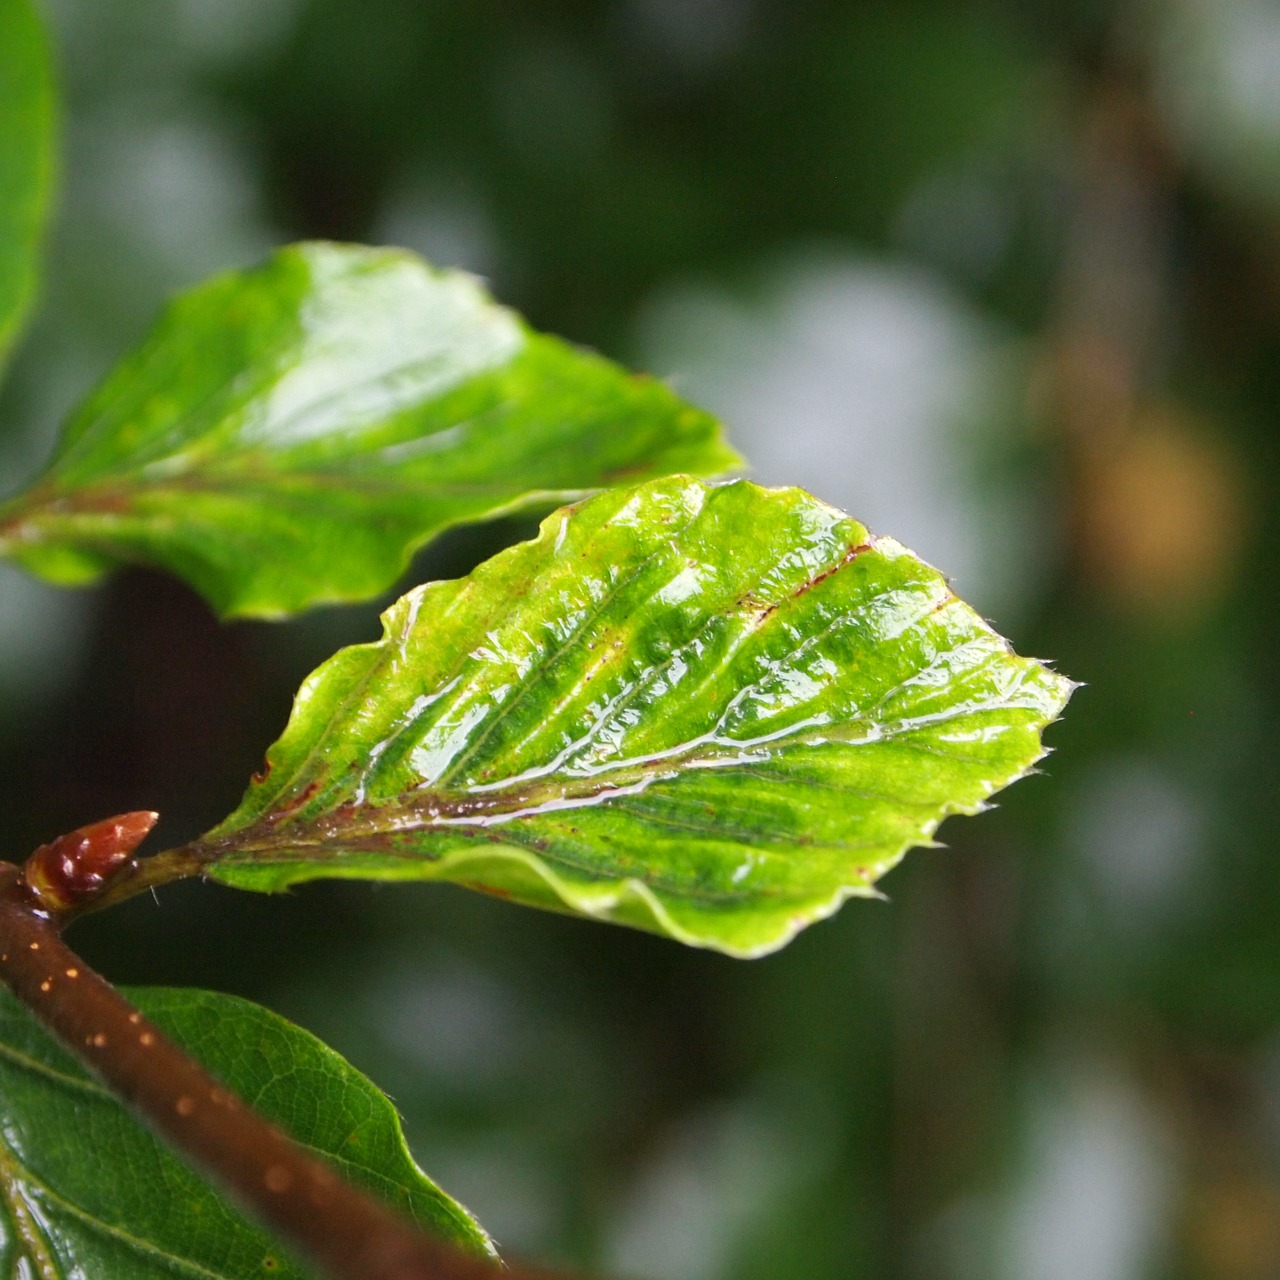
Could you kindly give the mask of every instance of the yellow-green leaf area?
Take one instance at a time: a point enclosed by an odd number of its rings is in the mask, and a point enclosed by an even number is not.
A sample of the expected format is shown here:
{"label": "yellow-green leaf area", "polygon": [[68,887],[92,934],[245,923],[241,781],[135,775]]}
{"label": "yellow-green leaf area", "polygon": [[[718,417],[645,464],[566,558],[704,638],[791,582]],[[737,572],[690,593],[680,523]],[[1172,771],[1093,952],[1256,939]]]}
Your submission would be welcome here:
{"label": "yellow-green leaf area", "polygon": [[548,908],[645,928],[736,955],[767,953],[851,896],[865,896],[910,847],[929,842],[945,815],[977,812],[992,793],[1023,774],[1042,755],[1041,730],[1063,709],[1071,683],[1039,662],[1021,657],[915,555],[802,491],[672,477],[601,495],[550,515],[536,540],[512,547],[460,580],[425,584],[387,611],[381,641],[342,650],[304,682],[288,726],[236,813],[198,845],[212,877],[237,886],[273,891],[318,876],[445,880]]}
{"label": "yellow-green leaf area", "polygon": [[255,269],[219,276],[181,297],[70,420],[48,470],[31,489],[0,509],[0,551],[55,582],[81,582],[120,561],[141,561],[169,569],[192,583],[225,615],[279,616],[325,602],[367,598],[394,583],[414,550],[450,526],[574,498],[624,479],[629,482],[678,470],[715,475],[737,464],[715,421],[651,378],[632,375],[605,359],[531,330],[513,313],[493,303],[471,276],[435,270],[408,252],[311,242],[286,248]]}
{"label": "yellow-green leaf area", "polygon": [[28,309],[35,282],[37,250],[51,183],[53,94],[47,48],[38,16],[30,0],[0,0],[0,364],[13,341]]}
{"label": "yellow-green leaf area", "polygon": [[[61,1049],[10,994],[0,990],[0,1274],[46,1280],[315,1280],[273,1240],[245,1219],[144,1129],[114,1098]],[[129,991],[136,1005],[228,1085],[307,1146],[332,1160],[345,1176],[399,1207],[425,1228],[472,1252],[493,1256],[492,1243],[471,1216],[419,1170],[406,1149],[395,1110],[374,1085],[314,1037],[256,1004],[211,992],[152,988]]]}

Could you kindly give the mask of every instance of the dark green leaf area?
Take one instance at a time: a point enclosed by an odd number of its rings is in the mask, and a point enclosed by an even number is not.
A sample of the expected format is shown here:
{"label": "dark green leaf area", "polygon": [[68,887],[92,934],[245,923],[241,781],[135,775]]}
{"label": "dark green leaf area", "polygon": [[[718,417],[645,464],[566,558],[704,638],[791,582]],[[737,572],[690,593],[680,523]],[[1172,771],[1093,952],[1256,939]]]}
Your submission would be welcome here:
{"label": "dark green leaf area", "polygon": [[0,0],[0,362],[8,349],[27,310],[34,283],[38,242],[50,186],[52,143],[53,91],[45,41],[37,13],[29,0]]}
{"label": "dark green leaf area", "polygon": [[288,727],[237,812],[202,843],[211,875],[231,884],[269,890],[322,875],[442,879],[546,907],[634,925],[743,956],[768,951],[851,895],[870,895],[876,879],[951,812],[975,812],[992,792],[1022,774],[1042,754],[1040,731],[1063,707],[1071,684],[1035,661],[1020,658],[918,558],[800,490],[766,490],[745,482],[718,487],[675,476],[607,494],[549,516],[536,540],[506,550],[462,580],[426,584],[388,610],[381,642],[343,650],[305,681]]}
{"label": "dark green leaf area", "polygon": [[680,470],[718,474],[737,463],[711,417],[681,401],[662,384],[527,328],[463,274],[437,272],[404,251],[307,243],[282,250],[256,270],[216,278],[175,301],[154,330],[74,415],[48,471],[32,490],[0,510],[0,548],[34,571],[61,582],[86,581],[119,560],[159,564],[188,579],[224,614],[279,616],[321,602],[364,598],[387,588],[402,571],[412,551],[449,526],[566,499],[612,483]]}
{"label": "dark green leaf area", "polygon": [[[142,1127],[62,1050],[6,991],[0,994],[0,1273],[43,1280],[78,1277],[106,1280],[251,1280],[255,1277],[296,1280],[309,1276],[267,1236],[247,1222]],[[421,1173],[406,1150],[395,1110],[371,1083],[315,1038],[259,1006],[231,997],[195,990],[140,989],[128,993],[138,1006],[238,1093],[316,1152],[329,1156],[346,1176],[407,1211],[427,1228],[477,1252],[493,1252],[488,1239],[469,1214]]]}

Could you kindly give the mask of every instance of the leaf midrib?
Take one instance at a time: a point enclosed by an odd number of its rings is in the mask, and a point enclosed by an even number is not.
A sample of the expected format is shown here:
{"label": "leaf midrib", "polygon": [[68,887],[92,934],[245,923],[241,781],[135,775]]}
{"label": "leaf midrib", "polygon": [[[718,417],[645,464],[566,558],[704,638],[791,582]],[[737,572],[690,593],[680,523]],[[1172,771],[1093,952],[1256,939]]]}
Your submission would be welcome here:
{"label": "leaf midrib", "polygon": [[[39,1279],[66,1280],[66,1272],[59,1269],[52,1244],[42,1231],[25,1203],[15,1206],[16,1188],[20,1182],[37,1190],[46,1198],[89,1227],[124,1243],[138,1252],[152,1255],[205,1280],[236,1280],[230,1273],[212,1271],[199,1264],[172,1254],[152,1243],[103,1221],[59,1193],[30,1169],[4,1140],[0,1138],[0,1190],[17,1234],[32,1256],[38,1252],[43,1256],[33,1258],[41,1273]],[[0,1056],[20,1069],[53,1082],[58,1087],[88,1093],[107,1104],[115,1101],[109,1092],[92,1080],[69,1075],[0,1041]]]}
{"label": "leaf midrib", "polygon": [[[30,1173],[4,1141],[0,1141],[0,1194],[8,1217],[13,1226],[15,1241],[38,1271],[37,1280],[66,1280],[65,1273],[60,1270],[50,1242],[35,1220],[19,1189],[21,1180],[19,1172]],[[36,1179],[30,1177],[27,1181],[40,1185]]]}
{"label": "leaf midrib", "polygon": [[[610,781],[574,792],[563,787],[517,790],[509,786],[480,793],[423,793],[410,807],[398,802],[345,805],[287,823],[272,820],[270,815],[247,827],[195,846],[212,862],[275,860],[270,855],[306,849],[308,859],[338,857],[346,848],[409,833],[507,829],[518,820],[593,807],[642,793],[654,784],[680,777],[690,770],[747,768],[777,760],[779,752],[744,758],[739,752],[766,746],[768,739],[733,744],[734,751],[717,758],[694,756],[692,747],[682,757],[668,757],[660,771],[650,768],[652,761],[608,770]],[[898,741],[905,734],[993,709],[987,704],[946,710],[884,726],[870,722],[871,734],[860,740],[848,736],[857,725],[824,726],[807,734],[791,734],[786,749],[819,747],[837,742],[850,747]],[[578,781],[591,784],[601,773]],[[396,818],[408,808],[408,818]],[[909,744],[925,751],[924,744]]]}
{"label": "leaf midrib", "polygon": [[[8,1172],[16,1165],[21,1169],[25,1183],[41,1192],[43,1196],[90,1229],[124,1244],[136,1252],[163,1260],[166,1265],[173,1266],[204,1280],[239,1280],[233,1273],[212,1270],[191,1260],[172,1253],[151,1242],[104,1221],[60,1194],[18,1160],[10,1148],[0,1141],[0,1161],[8,1161]],[[7,1172],[5,1176],[5,1196],[8,1200]],[[65,1280],[65,1273],[59,1273],[59,1280]]]}

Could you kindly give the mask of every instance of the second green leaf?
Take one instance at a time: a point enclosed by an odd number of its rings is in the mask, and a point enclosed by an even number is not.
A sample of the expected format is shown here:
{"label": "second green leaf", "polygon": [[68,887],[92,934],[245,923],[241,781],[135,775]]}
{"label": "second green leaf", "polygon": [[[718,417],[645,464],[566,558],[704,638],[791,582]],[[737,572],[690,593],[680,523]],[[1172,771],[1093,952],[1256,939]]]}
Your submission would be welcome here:
{"label": "second green leaf", "polygon": [[437,271],[406,252],[314,243],[287,247],[258,269],[217,277],[183,296],[72,418],[45,476],[0,509],[0,551],[51,580],[69,584],[91,580],[118,561],[142,561],[184,576],[225,615],[281,616],[318,603],[368,598],[394,583],[413,550],[451,525],[563,500],[613,483],[680,470],[717,475],[738,463],[711,416],[682,402],[662,384],[527,328],[515,314],[494,304],[469,276]]}

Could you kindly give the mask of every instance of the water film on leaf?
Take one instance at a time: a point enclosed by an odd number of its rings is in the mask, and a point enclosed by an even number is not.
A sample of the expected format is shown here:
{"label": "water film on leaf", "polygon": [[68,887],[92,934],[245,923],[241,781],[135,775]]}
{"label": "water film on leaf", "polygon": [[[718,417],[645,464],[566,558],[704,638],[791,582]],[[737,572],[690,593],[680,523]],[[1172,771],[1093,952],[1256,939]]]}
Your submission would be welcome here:
{"label": "water film on leaf", "polygon": [[928,843],[947,814],[973,812],[1042,757],[1041,732],[1062,710],[1072,683],[1037,661],[1020,657],[918,557],[802,491],[672,477],[601,495],[548,516],[537,539],[507,549],[461,580],[429,583],[407,594],[385,614],[383,640],[342,650],[303,683],[289,725],[233,816],[193,847],[213,879],[265,891],[324,876],[446,880],[540,907],[628,924],[743,957],[768,952],[851,896],[865,896],[910,847]]}

